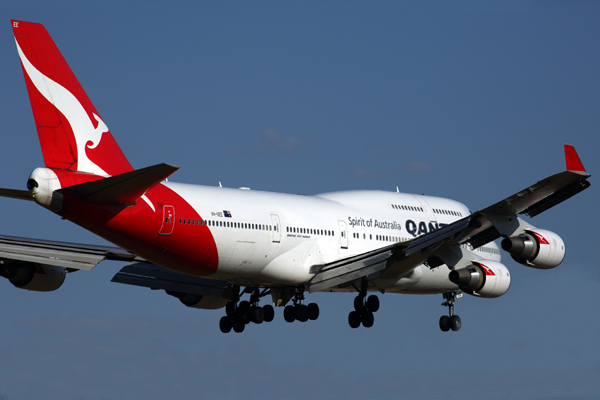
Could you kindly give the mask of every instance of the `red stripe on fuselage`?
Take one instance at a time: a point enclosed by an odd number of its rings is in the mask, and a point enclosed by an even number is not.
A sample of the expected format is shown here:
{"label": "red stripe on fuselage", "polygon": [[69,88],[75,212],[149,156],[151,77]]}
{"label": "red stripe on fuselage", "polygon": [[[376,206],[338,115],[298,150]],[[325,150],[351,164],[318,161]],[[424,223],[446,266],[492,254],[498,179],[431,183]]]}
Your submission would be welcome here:
{"label": "red stripe on fuselage", "polygon": [[[175,271],[195,276],[207,276],[215,273],[218,266],[218,254],[215,241],[207,225],[179,224],[180,218],[192,219],[200,221],[201,217],[188,202],[176,193],[163,185],[159,184],[147,192],[146,196],[154,206],[154,211],[141,197],[135,206],[126,207],[120,206],[100,206],[78,199],[65,196],[61,216],[121,247],[153,263]],[[170,235],[159,235],[163,220],[163,206],[174,206],[173,230]],[[71,185],[61,179],[62,187]]]}

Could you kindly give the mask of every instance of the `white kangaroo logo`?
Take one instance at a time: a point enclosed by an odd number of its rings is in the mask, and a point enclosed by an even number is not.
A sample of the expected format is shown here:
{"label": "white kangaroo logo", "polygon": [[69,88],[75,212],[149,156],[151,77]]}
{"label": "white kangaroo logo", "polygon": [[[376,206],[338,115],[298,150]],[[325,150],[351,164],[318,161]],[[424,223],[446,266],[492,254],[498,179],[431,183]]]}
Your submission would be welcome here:
{"label": "white kangaroo logo", "polygon": [[109,176],[106,172],[87,157],[86,148],[93,149],[97,147],[101,140],[103,133],[110,130],[98,115],[92,114],[98,123],[98,127],[94,128],[93,124],[86,111],[76,97],[64,87],[44,75],[32,65],[24,54],[15,38],[19,55],[27,74],[39,92],[65,116],[69,123],[73,131],[76,141],[77,153],[78,171],[82,171],[105,176]]}

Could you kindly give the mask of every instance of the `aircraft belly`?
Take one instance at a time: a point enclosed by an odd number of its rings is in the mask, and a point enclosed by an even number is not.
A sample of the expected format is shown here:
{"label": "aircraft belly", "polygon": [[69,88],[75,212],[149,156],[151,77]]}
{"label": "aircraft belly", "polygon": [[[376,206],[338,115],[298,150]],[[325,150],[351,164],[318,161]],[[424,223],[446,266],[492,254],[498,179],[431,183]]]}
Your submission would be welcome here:
{"label": "aircraft belly", "polygon": [[445,265],[432,269],[421,264],[410,274],[397,280],[396,282],[388,286],[386,290],[391,292],[424,294],[439,293],[447,291],[454,291],[459,290],[457,286],[448,279],[449,270]]}

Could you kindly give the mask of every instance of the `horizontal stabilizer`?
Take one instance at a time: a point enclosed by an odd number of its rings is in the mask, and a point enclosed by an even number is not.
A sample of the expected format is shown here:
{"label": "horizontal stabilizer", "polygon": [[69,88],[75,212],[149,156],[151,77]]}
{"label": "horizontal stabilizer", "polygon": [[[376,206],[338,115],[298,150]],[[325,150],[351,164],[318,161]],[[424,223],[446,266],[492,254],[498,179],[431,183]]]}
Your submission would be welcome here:
{"label": "horizontal stabilizer", "polygon": [[31,192],[24,190],[8,189],[0,188],[0,197],[5,197],[17,199],[22,200],[27,200],[32,201],[34,200],[32,195]]}
{"label": "horizontal stabilizer", "polygon": [[127,206],[136,204],[138,198],[146,192],[179,169],[178,166],[163,163],[99,180],[80,184],[57,190],[62,194],[94,203],[104,205],[123,205]]}

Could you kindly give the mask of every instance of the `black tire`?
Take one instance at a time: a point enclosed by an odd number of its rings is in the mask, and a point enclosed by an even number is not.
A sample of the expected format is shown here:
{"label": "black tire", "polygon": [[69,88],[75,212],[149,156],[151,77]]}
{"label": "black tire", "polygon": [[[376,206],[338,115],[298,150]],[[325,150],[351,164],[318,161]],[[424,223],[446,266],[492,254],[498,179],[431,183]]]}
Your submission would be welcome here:
{"label": "black tire", "polygon": [[226,308],[226,315],[231,318],[235,317],[237,313],[237,304],[231,301],[227,303]]}
{"label": "black tire", "polygon": [[445,315],[441,317],[440,318],[439,323],[440,329],[444,332],[446,332],[450,330],[450,317]]}
{"label": "black tire", "polygon": [[264,320],[265,314],[263,308],[259,307],[254,307],[251,312],[251,316],[252,322],[257,323],[255,324],[260,324],[265,321]]}
{"label": "black tire", "polygon": [[232,321],[232,327],[234,331],[234,332],[239,333],[243,332],[245,328],[245,322],[242,320],[238,318],[237,318]]}
{"label": "black tire", "polygon": [[319,316],[320,313],[318,305],[315,303],[310,303],[308,306],[308,319],[313,320],[317,320]]}
{"label": "black tire", "polygon": [[264,320],[265,322],[269,322],[273,321],[275,313],[273,306],[269,305],[265,305],[263,308],[264,314]]}
{"label": "black tire", "polygon": [[247,301],[241,301],[238,306],[238,311],[239,315],[248,314],[250,310],[250,303]]}
{"label": "black tire", "polygon": [[452,315],[454,316],[450,317],[449,322],[450,329],[453,331],[459,331],[461,327],[461,320],[459,316],[457,315]]}
{"label": "black tire", "polygon": [[296,319],[301,322],[306,322],[308,319],[308,307],[305,305],[301,304],[296,306]]}
{"label": "black tire", "polygon": [[295,321],[296,319],[296,310],[294,306],[288,305],[290,306],[286,306],[284,310],[284,319],[289,323],[291,323]]}
{"label": "black tire", "polygon": [[378,311],[380,307],[380,303],[378,298],[376,295],[372,295],[367,298],[367,300],[366,305],[369,311],[373,312],[373,313]]}
{"label": "black tire", "polygon": [[350,311],[348,318],[348,322],[351,328],[355,329],[359,327],[361,322],[361,318],[360,313],[356,311],[352,311],[351,313]]}
{"label": "black tire", "polygon": [[252,323],[251,312],[249,311],[243,314],[239,313],[241,314],[237,317],[245,324],[249,324],[251,321]]}
{"label": "black tire", "polygon": [[228,317],[228,316],[224,316],[220,319],[219,326],[222,333],[228,333],[231,331],[232,327],[232,323],[231,318]]}
{"label": "black tire", "polygon": [[364,296],[360,295],[358,295],[354,300],[354,307],[357,312],[360,312],[364,310],[365,309],[365,305]]}
{"label": "black tire", "polygon": [[369,328],[373,326],[374,322],[374,316],[372,312],[368,310],[367,310],[360,314],[362,324],[365,328]]}

